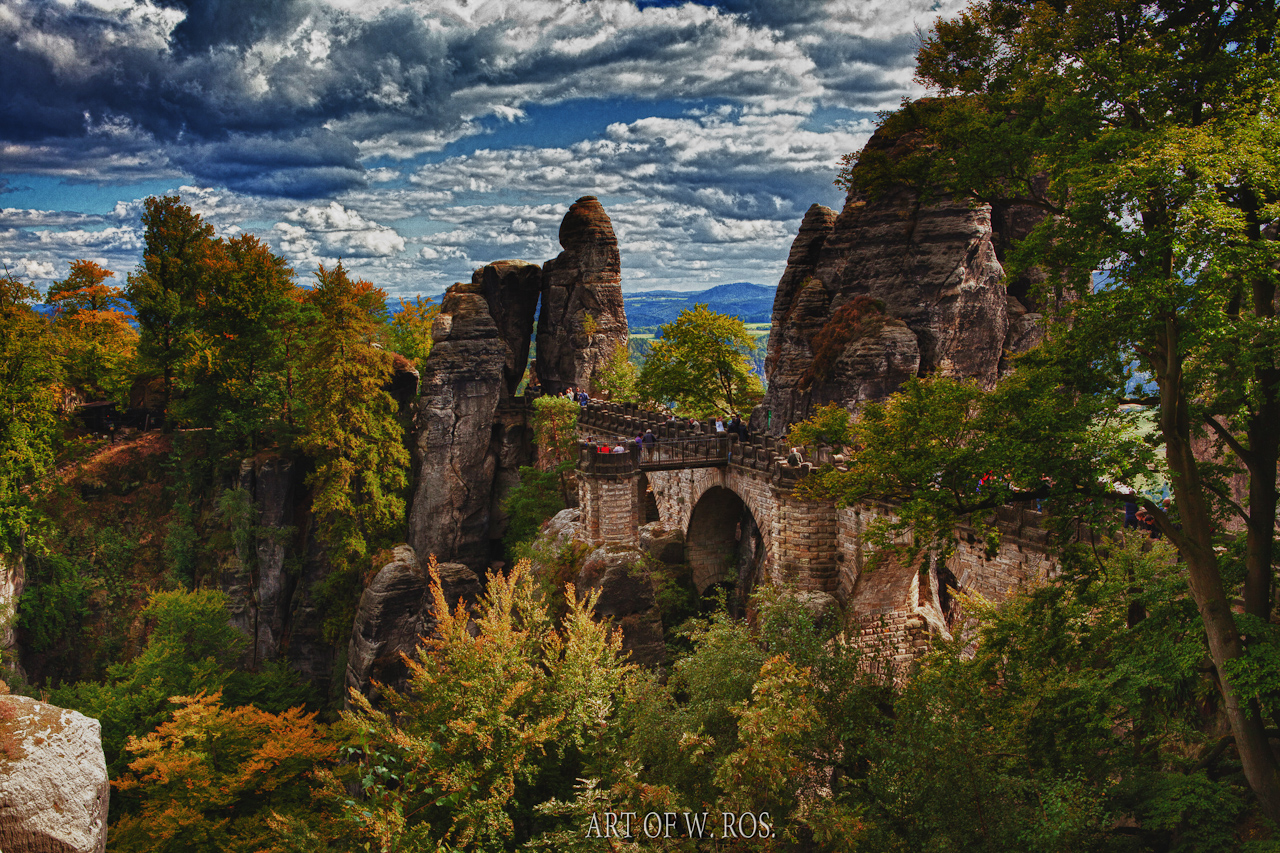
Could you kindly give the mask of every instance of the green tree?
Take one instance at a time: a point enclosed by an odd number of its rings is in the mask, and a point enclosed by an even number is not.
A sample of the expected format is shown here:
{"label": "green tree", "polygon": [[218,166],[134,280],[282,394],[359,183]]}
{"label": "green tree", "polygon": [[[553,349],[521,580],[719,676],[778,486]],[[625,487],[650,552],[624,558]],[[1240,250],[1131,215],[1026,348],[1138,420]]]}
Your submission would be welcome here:
{"label": "green tree", "polygon": [[[1277,357],[1276,296],[1280,243],[1270,238],[1280,193],[1275,99],[1277,10],[1274,3],[1214,4],[1162,3],[1127,5],[1095,0],[1048,5],[992,0],[974,5],[957,20],[939,22],[920,48],[918,75],[943,97],[905,107],[886,122],[889,134],[914,133],[913,155],[894,164],[879,150],[850,160],[842,180],[855,191],[873,194],[905,179],[927,193],[938,188],[991,204],[1026,203],[1049,213],[1015,255],[1015,267],[1038,264],[1052,288],[1073,297],[1059,311],[1063,321],[1051,330],[1051,350],[1063,372],[1046,394],[1100,394],[1115,404],[1127,398],[1125,367],[1132,359],[1154,388],[1140,400],[1154,406],[1180,522],[1149,502],[1148,507],[1185,562],[1245,774],[1269,819],[1280,822],[1280,765],[1263,731],[1267,707],[1235,688],[1235,669],[1246,655],[1247,636],[1231,613],[1231,598],[1239,592],[1251,624],[1264,624],[1271,618],[1280,426],[1280,361]],[[1217,554],[1229,516],[1246,529],[1245,547],[1225,560]],[[1248,479],[1248,502],[1234,501],[1222,477],[1224,466]],[[1216,460],[1197,452],[1197,438],[1203,432],[1218,443]],[[1043,303],[1053,309],[1056,295],[1046,292]]]}
{"label": "green tree", "polygon": [[216,246],[213,228],[175,196],[146,198],[142,221],[145,228],[143,261],[129,277],[127,293],[139,326],[139,353],[145,364],[159,373],[163,382],[163,402],[166,409],[166,426],[170,425],[167,409],[175,396],[175,382],[193,347],[201,298],[206,289],[207,263]]}
{"label": "green tree", "polygon": [[759,379],[751,370],[750,354],[754,348],[753,340],[740,319],[710,311],[704,304],[682,312],[674,322],[660,327],[661,338],[655,340],[641,369],[638,381],[638,392],[644,398],[658,403],[674,402],[679,409],[700,417],[727,416],[738,410],[750,410],[764,392]]}
{"label": "green tree", "polygon": [[141,615],[150,627],[145,646],[136,657],[110,666],[105,683],[80,682],[51,690],[51,701],[101,720],[103,747],[112,777],[122,775],[129,761],[126,745],[130,737],[152,732],[173,713],[169,697],[222,691],[233,706],[254,702],[265,709],[276,713],[303,702],[307,695],[287,670],[268,668],[257,674],[235,672],[235,665],[247,643],[245,636],[230,625],[225,594],[211,590],[153,592]]}
{"label": "green tree", "polygon": [[839,447],[853,443],[852,419],[849,411],[840,405],[833,403],[818,408],[808,419],[792,426],[788,433],[787,442],[793,446],[820,445]]}
{"label": "green tree", "polygon": [[420,368],[431,351],[432,343],[431,331],[434,320],[441,307],[431,299],[418,296],[411,302],[400,299],[400,308],[391,319],[388,329],[388,344],[393,351],[403,356]]}
{"label": "green tree", "polygon": [[30,306],[39,294],[33,286],[23,284],[11,275],[0,278],[0,552],[16,552],[38,517],[31,488],[52,471],[60,435],[58,412],[62,372],[55,341],[47,324]]}
{"label": "green tree", "polygon": [[608,401],[617,403],[624,402],[633,402],[637,400],[636,387],[639,375],[639,370],[629,357],[629,347],[618,346],[613,352],[605,368],[593,378],[595,383]]}
{"label": "green tree", "polygon": [[392,372],[392,356],[374,343],[382,328],[386,294],[365,280],[351,281],[341,263],[330,270],[321,265],[316,274],[317,285],[307,298],[319,315],[312,332],[302,390],[306,408],[297,447],[315,462],[307,479],[320,535],[337,570],[329,598],[342,604],[328,621],[327,634],[336,638],[349,631],[362,571],[373,551],[391,541],[402,522],[409,456],[397,417],[397,404],[385,389]]}

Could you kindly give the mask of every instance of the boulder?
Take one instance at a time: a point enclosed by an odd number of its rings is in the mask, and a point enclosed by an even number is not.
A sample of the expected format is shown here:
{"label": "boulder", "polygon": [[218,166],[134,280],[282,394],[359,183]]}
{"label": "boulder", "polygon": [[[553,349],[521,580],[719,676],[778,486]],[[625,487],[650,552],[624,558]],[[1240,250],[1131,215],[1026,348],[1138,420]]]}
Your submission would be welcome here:
{"label": "boulder", "polygon": [[99,722],[75,712],[22,696],[0,695],[0,849],[8,853],[101,853],[106,847],[109,784]]}
{"label": "boulder", "polygon": [[538,318],[536,369],[542,388],[549,393],[560,393],[570,386],[586,388],[593,397],[600,392],[593,378],[607,365],[615,350],[628,345],[628,330],[620,282],[620,259],[616,238],[609,218],[595,196],[584,196],[571,206],[560,227],[559,240],[564,251],[543,265],[540,313]]}
{"label": "boulder", "polygon": [[644,551],[626,546],[608,545],[597,548],[586,559],[576,581],[578,594],[599,593],[593,612],[597,618],[611,620],[622,632],[624,651],[629,652],[633,661],[648,666],[658,666],[664,661],[666,653],[662,621],[650,575],[644,565],[646,556]]}
{"label": "boulder", "polygon": [[[407,686],[408,669],[401,655],[412,655],[421,643],[421,638],[436,633],[438,619],[433,598],[429,593],[429,579],[415,552],[406,544],[393,548],[392,560],[381,568],[362,593],[349,644],[346,674],[346,706],[350,706],[350,692],[353,688],[374,702],[380,698],[382,685],[401,691]],[[445,599],[452,608],[460,599],[468,609],[474,608],[481,594],[481,584],[475,573],[461,563],[437,564]]]}
{"label": "boulder", "polygon": [[678,565],[683,563],[685,558],[685,544],[683,532],[678,529],[669,529],[660,522],[651,522],[639,527],[639,537],[640,549],[653,559],[669,565]]}
{"label": "boulder", "polygon": [[[1042,214],[1021,205],[1004,205],[997,209],[940,194],[926,202],[917,190],[901,185],[888,187],[874,199],[854,187],[839,216],[815,204],[802,221],[776,294],[766,362],[768,385],[765,399],[753,415],[751,429],[779,436],[818,406],[831,401],[855,409],[863,401],[884,399],[911,376],[930,374],[972,379],[991,387],[1007,365],[1007,350],[1018,351],[1035,343],[1034,321],[1010,322],[1010,299],[1000,258],[1010,243],[1026,234]],[[910,132],[894,139],[881,128],[867,144],[867,152],[892,159],[908,155],[919,143]],[[883,319],[851,336],[846,329],[851,312],[865,319],[872,304]],[[1027,296],[1027,277],[1016,282],[1013,294],[1020,318],[1034,311]]]}

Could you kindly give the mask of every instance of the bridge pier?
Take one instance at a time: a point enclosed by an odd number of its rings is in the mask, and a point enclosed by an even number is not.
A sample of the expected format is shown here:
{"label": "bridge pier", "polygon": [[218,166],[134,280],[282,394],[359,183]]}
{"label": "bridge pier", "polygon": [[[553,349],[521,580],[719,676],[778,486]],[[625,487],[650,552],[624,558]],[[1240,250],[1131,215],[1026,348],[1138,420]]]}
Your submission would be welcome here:
{"label": "bridge pier", "polygon": [[643,522],[643,508],[640,491],[641,478],[638,460],[638,448],[632,444],[624,454],[602,453],[587,445],[581,446],[577,473],[580,507],[587,534],[593,542],[604,544],[620,544],[634,547],[639,545],[639,527]]}

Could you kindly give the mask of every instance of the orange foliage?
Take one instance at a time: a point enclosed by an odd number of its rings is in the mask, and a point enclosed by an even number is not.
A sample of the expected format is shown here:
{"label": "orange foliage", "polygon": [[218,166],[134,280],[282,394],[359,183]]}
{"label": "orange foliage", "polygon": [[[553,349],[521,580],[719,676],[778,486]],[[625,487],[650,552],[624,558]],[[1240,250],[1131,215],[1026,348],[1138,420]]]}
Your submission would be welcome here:
{"label": "orange foliage", "polygon": [[130,772],[112,783],[121,796],[139,805],[116,822],[111,833],[112,851],[259,851],[270,849],[273,832],[268,821],[275,815],[305,815],[312,810],[310,772],[334,760],[336,749],[315,717],[296,707],[276,716],[251,706],[224,709],[220,692],[171,699],[178,707],[171,720],[143,737],[130,737],[128,749],[139,757],[129,765]]}

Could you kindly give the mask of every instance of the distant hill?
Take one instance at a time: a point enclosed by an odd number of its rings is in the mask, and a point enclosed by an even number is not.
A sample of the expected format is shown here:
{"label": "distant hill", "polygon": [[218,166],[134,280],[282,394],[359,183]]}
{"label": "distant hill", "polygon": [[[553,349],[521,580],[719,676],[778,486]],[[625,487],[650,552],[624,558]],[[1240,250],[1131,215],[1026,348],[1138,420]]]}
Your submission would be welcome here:
{"label": "distant hill", "polygon": [[739,282],[721,285],[706,290],[693,292],[677,291],[653,291],[624,294],[624,304],[629,326],[633,332],[640,328],[649,329],[674,321],[681,311],[699,304],[706,304],[711,311],[737,316],[746,323],[770,323],[776,287]]}

